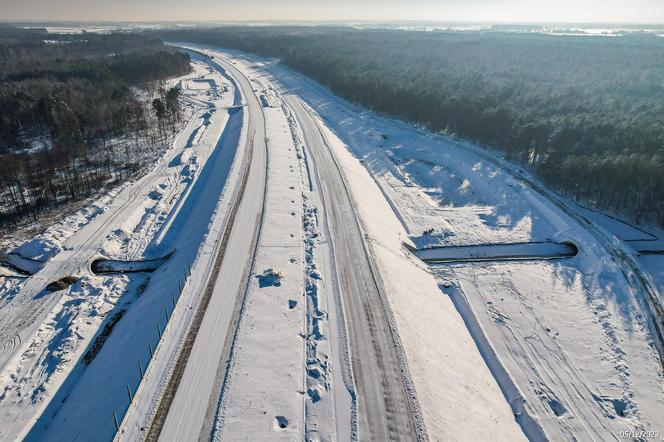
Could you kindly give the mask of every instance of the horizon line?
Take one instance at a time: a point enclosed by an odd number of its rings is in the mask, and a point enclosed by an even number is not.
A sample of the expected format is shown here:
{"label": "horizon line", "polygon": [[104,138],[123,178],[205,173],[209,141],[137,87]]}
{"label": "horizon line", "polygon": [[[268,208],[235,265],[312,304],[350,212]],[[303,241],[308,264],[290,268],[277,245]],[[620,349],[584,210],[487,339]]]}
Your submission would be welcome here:
{"label": "horizon line", "polygon": [[325,20],[279,19],[253,19],[233,20],[211,19],[191,19],[183,20],[161,19],[133,20],[105,19],[50,19],[28,18],[15,18],[11,19],[0,19],[0,23],[10,24],[21,23],[78,24],[157,24],[161,23],[176,24],[246,24],[287,24],[291,23],[319,25],[330,24],[393,24],[466,25],[535,25],[540,26],[581,25],[640,26],[664,26],[664,22],[626,22],[596,21],[500,21],[436,20],[411,19],[403,20],[381,20],[343,19]]}

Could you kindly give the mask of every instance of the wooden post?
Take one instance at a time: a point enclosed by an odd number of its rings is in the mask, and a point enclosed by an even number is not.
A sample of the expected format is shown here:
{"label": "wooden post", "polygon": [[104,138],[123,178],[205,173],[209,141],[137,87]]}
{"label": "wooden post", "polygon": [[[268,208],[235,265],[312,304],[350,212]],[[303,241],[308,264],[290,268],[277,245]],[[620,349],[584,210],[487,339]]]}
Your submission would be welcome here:
{"label": "wooden post", "polygon": [[119,430],[119,426],[117,418],[115,411],[113,411],[112,414],[113,414],[113,418],[116,430],[116,434]]}

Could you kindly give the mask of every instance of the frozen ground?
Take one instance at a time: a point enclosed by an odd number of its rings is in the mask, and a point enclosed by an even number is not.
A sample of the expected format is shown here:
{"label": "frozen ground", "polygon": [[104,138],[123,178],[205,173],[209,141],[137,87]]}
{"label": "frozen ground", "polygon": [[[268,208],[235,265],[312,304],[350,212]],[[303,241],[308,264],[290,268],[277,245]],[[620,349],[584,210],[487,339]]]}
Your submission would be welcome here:
{"label": "frozen ground", "polygon": [[[86,391],[87,400],[92,389],[84,383],[98,363],[104,364],[105,357],[117,361],[135,352],[145,353],[144,348],[128,348],[111,356],[103,351],[113,340],[108,339],[100,352],[87,364],[80,359],[96,334],[121,311],[125,321],[118,321],[111,336],[115,338],[131,316],[124,311],[134,312],[146,303],[145,299],[152,291],[146,274],[97,276],[91,274],[89,266],[92,258],[100,256],[123,260],[162,255],[164,250],[172,251],[173,243],[167,243],[168,235],[158,244],[154,243],[160,233],[171,228],[182,206],[180,201],[189,197],[202,167],[211,153],[227,118],[222,107],[232,103],[232,97],[225,96],[212,102],[219,108],[213,116],[216,132],[196,143],[188,142],[192,133],[201,129],[208,111],[198,106],[192,106],[191,118],[171,147],[147,175],[114,191],[17,249],[22,256],[44,261],[43,268],[8,295],[3,295],[3,307],[0,316],[4,336],[19,336],[11,347],[4,345],[5,365],[1,375],[4,387],[0,399],[3,439],[25,436],[41,412],[41,417],[27,438],[43,438],[45,431],[58,430],[49,434],[51,439],[69,439],[87,425],[97,437],[113,427],[109,404],[121,397],[119,389],[115,395],[98,395],[92,405],[86,400],[77,404],[77,391]],[[80,279],[67,290],[51,293],[42,291],[44,284],[67,275],[76,275]],[[66,422],[68,407],[75,408],[85,404],[88,419],[80,419],[85,413],[77,412],[76,425],[49,425],[55,413]],[[195,72],[180,80],[185,84],[206,75],[221,85],[225,82],[223,78],[210,72],[203,64],[195,63]],[[142,318],[163,316],[163,309],[153,303],[153,309],[143,312]],[[22,327],[18,333],[11,333],[11,327]],[[122,371],[110,371],[120,380]],[[106,370],[114,370],[113,364],[107,362]]]}
{"label": "frozen ground", "polygon": [[483,362],[460,317],[449,300],[440,296],[437,286],[421,262],[412,258],[402,244],[408,241],[408,237],[384,198],[380,198],[380,189],[372,178],[338,138],[328,132],[350,185],[372,249],[385,284],[407,357],[409,366],[429,436],[435,440],[473,440],[490,438],[494,440],[521,440],[523,436],[489,371]]}
{"label": "frozen ground", "polygon": [[[497,357],[493,372],[512,378],[503,380],[505,386],[513,380],[518,391],[512,392],[512,401],[540,426],[547,438],[554,440],[602,440],[619,439],[619,433],[626,428],[656,429],[663,405],[661,366],[657,355],[647,343],[650,339],[648,330],[643,323],[638,303],[633,300],[623,299],[625,289],[608,281],[619,280],[620,275],[604,270],[603,275],[585,274],[580,271],[581,259],[574,258],[563,261],[533,262],[526,263],[457,265],[451,268],[436,267],[436,273],[442,280],[454,283],[445,292],[450,295],[469,322],[476,321]],[[541,430],[530,428],[531,436]]]}
{"label": "frozen ground", "polygon": [[277,108],[265,108],[266,132],[271,134],[268,144],[268,170],[266,202],[256,255],[254,259],[244,306],[233,346],[232,360],[225,382],[222,399],[216,419],[214,439],[240,440],[249,434],[257,440],[281,439],[288,440],[301,439],[304,427],[304,417],[302,404],[305,387],[305,373],[303,369],[306,301],[305,295],[304,249],[302,185],[297,155],[285,115]]}
{"label": "frozen ground", "polygon": [[[539,241],[573,241],[581,250],[578,257],[564,262],[503,264],[489,273],[484,265],[453,267],[436,272],[440,286],[457,287],[455,306],[468,327],[477,321],[480,333],[472,336],[527,436],[569,437],[575,431],[596,439],[616,438],[620,427],[653,429],[664,409],[662,368],[647,321],[646,304],[638,286],[631,287],[615,260],[591,234],[536,191],[495,164],[475,154],[470,145],[413,128],[397,121],[381,118],[341,101],[326,90],[274,62],[233,52],[232,56],[254,69],[257,75],[271,75],[280,93],[294,93],[307,102],[365,166],[406,230],[399,241],[411,240],[418,245],[461,245]],[[393,288],[390,298],[417,388],[417,372],[438,364],[444,371],[446,360],[418,354],[426,344],[408,339],[417,335],[407,306],[399,304],[398,289]],[[430,434],[448,434],[451,414],[441,412],[449,405],[426,400],[429,376],[422,376],[418,393]],[[497,312],[494,299],[506,299],[505,290],[519,301],[519,314],[511,311],[509,333],[499,333],[506,329],[500,321],[484,320]],[[615,222],[613,228],[629,239],[646,239],[643,232]],[[564,339],[552,338],[547,330],[555,330],[548,322],[569,324]],[[514,351],[515,344],[531,338],[537,351]],[[449,299],[450,294],[433,289],[424,299]],[[430,322],[437,329],[442,319],[456,315],[448,311]],[[469,358],[472,350],[464,348],[451,353],[458,357]],[[363,198],[358,207],[364,211],[371,204]],[[533,325],[543,324],[541,334],[533,334]],[[540,360],[548,361],[553,368],[542,369]],[[459,300],[466,299],[472,309],[463,308]],[[376,215],[366,214],[364,220],[368,225]],[[417,321],[419,327],[428,327],[427,321]],[[487,278],[498,278],[499,282],[485,283]],[[366,193],[365,186],[353,196]],[[485,277],[470,277],[476,271]],[[610,228],[595,220],[603,228]]]}
{"label": "frozen ground", "polygon": [[[46,261],[36,275],[28,279],[4,278],[0,326],[29,323],[18,339],[6,332],[0,401],[1,438],[64,440],[110,438],[115,432],[112,412],[118,415],[122,440],[219,438],[223,440],[361,440],[381,438],[448,440],[616,440],[620,430],[656,430],[664,410],[664,380],[639,283],[616,255],[571,213],[582,208],[556,205],[523,176],[469,144],[430,133],[350,105],[318,85],[271,60],[228,51],[213,52],[224,60],[196,63],[197,71],[180,83],[195,114],[164,159],[146,178],[122,189],[58,241],[56,233],[24,246],[21,256]],[[550,261],[464,263],[427,266],[410,252],[413,247],[509,245],[521,252],[523,243],[569,243],[579,246],[578,256]],[[591,225],[620,237],[636,251],[661,239],[609,217],[584,212]],[[136,270],[118,261],[168,258],[152,274],[92,275],[88,266],[97,257],[121,270]],[[69,289],[53,293],[25,290],[38,280],[39,286],[65,275],[81,276]],[[662,289],[661,254],[637,257]],[[101,348],[95,343],[112,326]]]}
{"label": "frozen ground", "polygon": [[[461,318],[448,298],[441,296],[434,279],[422,264],[410,257],[400,244],[409,238],[371,177],[358,161],[348,154],[340,140],[319,121],[321,130],[336,156],[347,179],[371,244],[376,241],[376,246],[372,247],[389,295],[408,365],[427,428],[432,437],[453,437],[460,440],[493,436],[500,439],[513,439],[521,435],[521,431],[514,421],[512,413],[474,344]],[[280,79],[261,69],[263,63],[253,64],[234,57],[236,66],[252,77],[268,82],[282,94],[291,94],[293,90],[283,89]],[[322,440],[328,440],[329,424],[324,420],[334,416],[311,407],[317,414],[317,422],[325,431],[311,433]],[[345,381],[343,371],[333,365],[326,378],[333,385],[340,385]],[[336,418],[337,434],[348,435],[348,430],[344,415],[348,416],[348,408]],[[354,405],[334,390],[335,412],[341,403],[346,407]],[[338,317],[342,312],[338,310],[329,324],[334,326],[334,334],[343,334],[344,325],[339,329]],[[344,345],[332,345],[332,360],[337,361]],[[468,431],[461,434],[458,430],[460,421]],[[366,427],[360,430],[359,438],[366,437]],[[403,417],[405,410],[399,407],[399,412]],[[346,345],[354,346],[352,338]],[[336,339],[344,343],[342,335]],[[363,399],[361,395],[358,400],[362,406]],[[409,278],[400,278],[406,272]],[[413,302],[413,296],[417,296],[418,302]],[[414,295],[412,287],[418,287]],[[328,297],[328,310],[331,304]],[[414,432],[407,437],[414,437]]]}
{"label": "frozen ground", "polygon": [[[175,251],[172,257],[153,275],[143,295],[118,324],[96,359],[90,365],[68,397],[67,402],[45,412],[45,422],[32,430],[31,437],[55,440],[86,439],[112,436],[115,432],[112,412],[116,413],[120,421],[129,406],[127,387],[135,398],[131,405],[151,407],[151,398],[136,391],[141,379],[141,371],[156,382],[150,385],[160,388],[160,377],[151,375],[160,367],[152,364],[151,352],[157,356],[164,353],[160,343],[167,342],[177,346],[179,335],[200,295],[202,278],[189,277],[188,268],[193,276],[207,270],[215,255],[214,250],[228,202],[224,184],[237,172],[233,167],[236,149],[241,129],[241,113],[224,109],[234,103],[235,99],[232,87],[229,94],[222,94],[220,100],[212,100],[215,110],[211,117],[209,127],[199,141],[190,148],[185,147],[184,154],[190,149],[198,155],[197,167],[191,167],[191,161],[183,161],[183,155],[176,156],[169,162],[188,174],[182,181],[185,186],[164,218],[160,229],[153,235],[148,247],[148,256],[163,256],[166,252]],[[229,84],[228,80],[208,67],[205,72],[219,84]],[[102,399],[90,404],[85,400],[90,391],[98,392]],[[186,147],[192,133],[202,124],[198,120],[183,139]],[[159,340],[159,333],[175,339]],[[111,244],[119,244],[114,238]],[[136,401],[140,397],[146,401]]]}

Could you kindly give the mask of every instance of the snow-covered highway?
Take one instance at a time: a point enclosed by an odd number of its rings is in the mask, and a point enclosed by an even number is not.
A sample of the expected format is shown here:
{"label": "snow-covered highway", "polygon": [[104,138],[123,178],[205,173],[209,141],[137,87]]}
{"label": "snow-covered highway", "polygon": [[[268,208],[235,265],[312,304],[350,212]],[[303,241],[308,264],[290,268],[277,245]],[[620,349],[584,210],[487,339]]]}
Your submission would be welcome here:
{"label": "snow-covered highway", "polygon": [[[27,440],[314,440],[438,440],[611,439],[621,428],[651,429],[664,410],[663,374],[644,292],[621,269],[614,250],[575,217],[564,198],[548,194],[539,183],[475,147],[378,116],[350,104],[274,60],[206,46],[181,43],[195,59],[196,73],[180,81],[195,115],[154,170],[122,190],[105,209],[77,233],[0,308],[5,389],[0,395],[0,420],[7,425],[0,438],[27,436]],[[70,359],[49,368],[50,349],[64,351],[50,321],[78,288],[35,297],[46,283],[63,276],[90,273],[90,262],[103,256],[104,262],[165,258],[151,275],[91,275],[84,297],[75,299],[77,306],[93,303],[96,284],[121,293],[99,312],[64,322],[59,332],[82,336],[67,351]],[[121,314],[97,356],[87,365],[79,360],[90,342],[119,310]],[[35,372],[56,370],[57,382],[42,382]]]}
{"label": "snow-covered highway", "polygon": [[[269,87],[252,85],[247,77],[226,60],[210,52],[216,63],[232,76],[243,97],[246,149],[251,161],[237,202],[237,212],[233,213],[216,260],[206,289],[181,346],[174,348],[176,361],[163,389],[156,390],[158,405],[149,419],[149,426],[140,425],[138,436],[153,440],[188,440],[223,434],[233,429],[217,420],[233,414],[233,402],[223,398],[232,387],[225,370],[236,365],[241,358],[232,353],[234,338],[239,313],[244,309],[248,281],[264,211],[265,181],[268,168],[266,142],[270,135],[265,133],[263,109],[256,96],[257,86],[264,94]],[[349,428],[343,437],[360,434],[383,440],[425,439],[426,434],[393,318],[379,278],[375,272],[353,204],[340,170],[315,120],[297,99],[290,97],[281,103],[291,110],[304,136],[304,143],[313,160],[309,164],[324,207],[323,212],[332,233],[330,246],[334,256],[337,286],[332,288],[343,300],[343,311],[337,312],[346,316],[351,352],[352,369],[358,397],[355,412],[347,412],[352,421],[340,426]],[[131,409],[121,432],[122,438],[136,437],[134,422],[144,409]],[[300,433],[305,426],[290,427]],[[302,355],[298,363],[304,368],[305,361]],[[288,417],[291,422],[296,417],[284,412]],[[250,395],[244,387],[241,394]],[[275,170],[279,175],[287,170]],[[267,219],[269,225],[276,219]]]}
{"label": "snow-covered highway", "polygon": [[321,191],[324,203],[324,212],[332,231],[331,237],[339,283],[338,289],[342,294],[351,350],[352,366],[359,397],[358,422],[358,434],[367,434],[377,440],[402,440],[427,438],[419,413],[419,408],[408,374],[405,358],[402,351],[394,322],[380,276],[375,273],[365,242],[353,202],[334,157],[315,120],[297,98],[289,97],[288,102],[302,128],[305,144],[312,157],[317,186]]}
{"label": "snow-covered highway", "polygon": [[[207,287],[188,336],[167,386],[161,397],[160,403],[146,439],[174,440],[172,441],[203,439],[210,435],[212,422],[222,385],[232,338],[252,262],[262,217],[267,165],[266,135],[262,108],[247,79],[243,76],[226,61],[218,60],[225,69],[229,70],[241,92],[246,115],[243,119],[246,129],[243,140],[246,144],[244,149],[249,158],[248,170],[240,178],[240,190],[231,212],[224,234],[220,239],[221,245]],[[186,351],[191,347],[190,353],[183,357]]]}
{"label": "snow-covered highway", "polygon": [[[343,296],[352,352],[353,370],[358,391],[357,432],[383,440],[401,440],[426,437],[414,393],[408,379],[405,356],[398,353],[394,335],[396,330],[391,314],[372,269],[352,201],[338,167],[314,120],[296,99],[289,99],[285,103],[292,109],[305,137],[304,142],[313,158],[314,174],[325,204],[325,214],[332,229],[332,241],[339,284],[337,288]],[[174,440],[190,440],[211,435],[212,422],[222,391],[232,337],[252,262],[262,213],[267,165],[263,110],[248,79],[228,62],[217,56],[216,61],[235,78],[244,98],[244,108],[246,112],[248,150],[252,156],[247,185],[241,198],[226,247],[218,258],[219,271],[210,281],[209,304],[202,302],[201,327],[196,330],[191,353],[181,358],[189,344],[185,343],[165,391],[161,393],[160,403],[147,435],[147,439]]]}

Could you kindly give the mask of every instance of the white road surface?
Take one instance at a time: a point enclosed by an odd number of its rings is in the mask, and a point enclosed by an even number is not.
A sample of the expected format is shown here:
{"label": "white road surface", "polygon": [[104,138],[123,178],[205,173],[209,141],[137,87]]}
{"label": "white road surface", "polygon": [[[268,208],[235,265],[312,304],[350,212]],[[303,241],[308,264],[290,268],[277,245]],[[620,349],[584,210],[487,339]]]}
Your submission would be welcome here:
{"label": "white road surface", "polygon": [[[353,370],[358,393],[357,430],[361,438],[384,440],[413,440],[426,437],[414,394],[405,377],[407,371],[405,358],[397,349],[396,328],[390,316],[389,305],[373,270],[360,226],[353,207],[353,202],[331,152],[314,120],[296,99],[288,99],[287,103],[294,113],[304,135],[305,146],[312,156],[317,184],[324,199],[326,220],[331,228],[335,265],[347,320]],[[247,77],[230,63],[217,56],[215,60],[234,77],[243,94],[250,149],[253,155],[245,192],[241,200],[225,253],[230,259],[221,260],[219,274],[215,278],[211,296],[190,353],[177,364],[187,364],[181,373],[170,381],[148,433],[147,439],[174,440],[192,440],[211,436],[211,417],[215,412],[225,374],[225,361],[234,329],[246,285],[249,267],[253,261],[264,196],[267,165],[266,160],[265,129],[261,106]],[[177,390],[171,400],[169,389]]]}
{"label": "white road surface", "polygon": [[148,433],[148,439],[172,440],[173,441],[203,439],[211,435],[211,426],[225,371],[224,354],[228,352],[230,341],[236,325],[237,305],[243,294],[254,253],[263,207],[267,162],[265,127],[261,107],[248,80],[226,61],[218,60],[221,65],[231,73],[242,93],[245,116],[243,121],[247,124],[246,147],[251,156],[246,183],[218,270],[206,289],[211,291],[210,301],[206,308],[190,354],[186,360],[177,363],[186,365],[179,379],[170,381]]}

